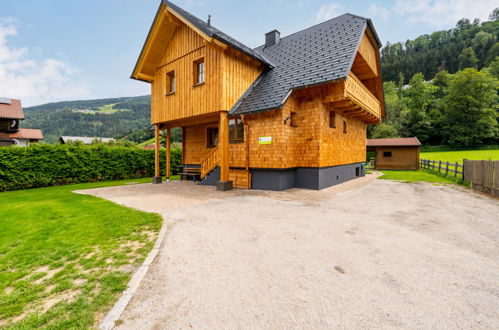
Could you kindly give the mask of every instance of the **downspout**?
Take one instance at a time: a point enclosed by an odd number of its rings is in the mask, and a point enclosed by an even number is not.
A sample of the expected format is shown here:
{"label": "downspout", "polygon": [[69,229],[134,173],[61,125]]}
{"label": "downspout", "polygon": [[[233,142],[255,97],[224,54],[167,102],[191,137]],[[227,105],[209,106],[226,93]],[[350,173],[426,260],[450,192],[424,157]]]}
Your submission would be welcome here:
{"label": "downspout", "polygon": [[248,177],[248,188],[251,189],[251,173],[249,169],[250,159],[250,153],[249,142],[250,138],[249,123],[247,120],[245,115],[241,115],[241,121],[243,122],[244,126],[245,133],[246,161],[246,169]]}

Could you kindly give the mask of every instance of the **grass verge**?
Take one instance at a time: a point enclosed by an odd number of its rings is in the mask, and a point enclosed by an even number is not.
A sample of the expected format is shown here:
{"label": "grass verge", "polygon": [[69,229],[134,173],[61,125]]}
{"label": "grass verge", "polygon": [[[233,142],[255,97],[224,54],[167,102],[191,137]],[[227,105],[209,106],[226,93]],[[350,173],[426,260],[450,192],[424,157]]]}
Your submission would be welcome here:
{"label": "grass verge", "polygon": [[448,161],[452,163],[457,162],[461,164],[463,163],[463,159],[476,160],[499,160],[499,148],[495,149],[481,150],[471,150],[449,151],[430,151],[422,152],[420,156],[421,159],[427,159],[446,162]]}
{"label": "grass verge", "polygon": [[382,170],[383,175],[378,178],[380,179],[393,180],[397,180],[406,182],[411,183],[418,182],[441,183],[449,183],[460,184],[464,183],[460,180],[437,173],[424,170],[412,171],[402,171],[386,170]]}
{"label": "grass verge", "polygon": [[151,182],[149,178],[121,181],[80,184],[0,193],[0,327],[11,329],[45,328],[52,329],[86,328],[93,327],[115,301],[126,286],[132,274],[151,249],[161,226],[162,220],[159,215],[130,209],[96,197],[71,193],[76,190],[136,183]]}

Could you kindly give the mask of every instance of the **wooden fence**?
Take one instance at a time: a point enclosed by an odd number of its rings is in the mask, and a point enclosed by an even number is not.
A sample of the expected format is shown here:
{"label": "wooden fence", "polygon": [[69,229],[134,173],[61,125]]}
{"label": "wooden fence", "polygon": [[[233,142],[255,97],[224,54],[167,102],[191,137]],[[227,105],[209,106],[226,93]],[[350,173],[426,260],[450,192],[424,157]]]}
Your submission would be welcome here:
{"label": "wooden fence", "polygon": [[471,183],[472,188],[495,196],[499,196],[499,161],[471,160],[464,160],[464,172],[463,179]]}
{"label": "wooden fence", "polygon": [[422,159],[421,158],[420,163],[421,168],[435,171],[449,175],[453,176],[457,178],[463,179],[463,164],[446,162],[430,160]]}
{"label": "wooden fence", "polygon": [[420,163],[421,168],[436,171],[469,182],[472,188],[495,196],[499,196],[499,161],[473,160],[467,160],[465,159],[463,164],[421,159]]}

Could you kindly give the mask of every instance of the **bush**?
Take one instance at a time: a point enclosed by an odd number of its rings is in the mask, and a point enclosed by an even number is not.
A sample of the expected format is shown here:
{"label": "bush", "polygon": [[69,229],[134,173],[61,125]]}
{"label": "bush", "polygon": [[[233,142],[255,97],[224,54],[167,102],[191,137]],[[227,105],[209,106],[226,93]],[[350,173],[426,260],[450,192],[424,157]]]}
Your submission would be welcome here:
{"label": "bush", "polygon": [[[67,184],[136,178],[154,176],[154,151],[140,149],[135,147],[109,146],[102,144],[97,144],[88,146],[76,145],[56,145],[40,144],[27,147],[6,147],[0,148],[0,191],[32,188]],[[171,158],[171,165],[172,173],[178,173],[181,162],[181,149],[172,149]],[[161,172],[164,176],[165,166],[165,150],[161,150]]]}

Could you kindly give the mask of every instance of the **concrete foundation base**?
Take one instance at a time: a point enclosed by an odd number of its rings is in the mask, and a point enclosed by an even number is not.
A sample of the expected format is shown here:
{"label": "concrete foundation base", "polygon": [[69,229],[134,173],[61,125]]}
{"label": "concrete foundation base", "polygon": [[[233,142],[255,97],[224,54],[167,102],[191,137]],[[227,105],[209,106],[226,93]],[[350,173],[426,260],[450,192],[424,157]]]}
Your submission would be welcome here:
{"label": "concrete foundation base", "polygon": [[217,191],[228,191],[233,189],[233,182],[231,181],[219,181],[216,183]]}
{"label": "concrete foundation base", "polygon": [[162,177],[160,176],[158,177],[153,177],[152,180],[152,184],[161,184],[162,182]]}

